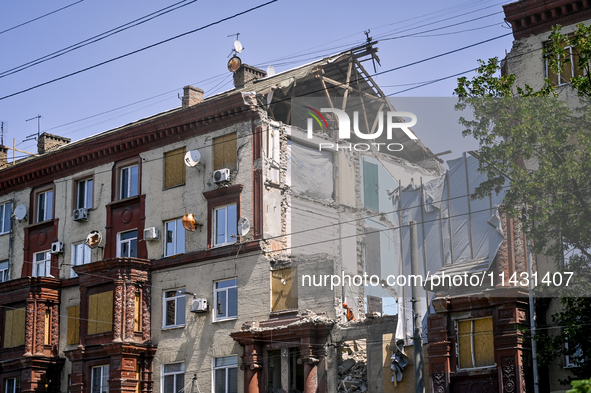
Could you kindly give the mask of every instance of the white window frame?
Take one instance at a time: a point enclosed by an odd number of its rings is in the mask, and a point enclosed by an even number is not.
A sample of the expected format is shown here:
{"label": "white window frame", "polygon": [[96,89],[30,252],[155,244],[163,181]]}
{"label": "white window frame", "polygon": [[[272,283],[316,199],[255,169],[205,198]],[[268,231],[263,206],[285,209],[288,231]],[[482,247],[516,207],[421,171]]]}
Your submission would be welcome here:
{"label": "white window frame", "polygon": [[[178,218],[178,219],[166,221],[164,224],[164,256],[167,257],[171,256],[185,253],[185,230],[182,224],[182,218]],[[172,241],[168,243],[168,229],[170,223],[173,229],[172,234]],[[168,254],[167,245],[172,243],[173,247],[173,252]]]}
{"label": "white window frame", "polygon": [[[119,184],[120,188],[119,193],[120,199],[124,199],[139,195],[139,167],[138,163],[119,168]],[[132,182],[131,179],[132,178],[131,173],[131,169],[135,167],[138,171],[137,178],[137,194],[131,195]],[[124,185],[123,182],[124,179],[123,172],[128,169],[127,184]],[[128,195],[124,196],[124,192],[126,189]]]}
{"label": "white window frame", "polygon": [[[215,280],[213,288],[214,294],[214,305],[213,303],[214,311],[214,321],[221,321],[237,319],[238,315],[238,306],[236,303],[236,315],[228,315],[229,305],[230,301],[235,301],[237,304],[238,298],[238,287],[237,278],[230,278],[232,279],[227,279],[216,281]],[[219,316],[218,313],[220,308],[218,302],[218,296],[220,292],[225,292],[225,304],[226,316]],[[216,288],[219,283],[229,282],[227,281],[235,281],[234,285],[229,286],[221,288]],[[229,292],[230,289],[236,289],[236,299],[230,299]]]}
{"label": "white window frame", "polygon": [[[85,264],[91,263],[91,250],[89,246],[84,242],[71,245],[71,271],[70,278],[78,277],[73,268],[75,266],[79,266]],[[77,263],[80,258],[78,258],[80,245],[83,251],[82,257],[81,259],[82,263]]]}
{"label": "white window frame", "polygon": [[[184,376],[185,372],[185,366],[184,362],[180,363],[176,363],[164,364],[161,367],[162,374],[161,383],[161,393],[165,393],[164,389],[165,387],[165,379],[168,375],[173,377],[173,393],[179,393],[180,390],[184,388],[184,386],[177,386],[177,380],[176,376],[181,374]],[[181,370],[172,372],[165,372],[166,366],[173,365],[177,365],[177,364],[181,365]],[[183,385],[184,383],[184,378],[183,379]]]}
{"label": "white window frame", "polygon": [[[21,389],[20,378],[21,377],[11,377],[5,379],[5,392],[8,393],[19,393]],[[9,383],[12,385],[9,391]]]}
{"label": "white window frame", "polygon": [[[213,247],[219,247],[236,243],[237,241],[237,229],[238,211],[238,207],[237,203],[228,204],[228,205],[213,207],[213,224],[212,228],[213,232]],[[217,227],[218,229],[217,212],[221,210],[225,210],[227,212],[225,213],[224,232],[225,242],[221,243],[217,243]],[[236,221],[234,231],[234,237],[230,237],[231,233],[228,233],[228,207],[232,207],[230,206],[234,206],[236,210]]]}
{"label": "white window frame", "polygon": [[[232,356],[222,357],[212,359],[212,380],[213,392],[217,391],[216,380],[215,376],[217,370],[225,370],[225,381],[224,392],[227,393],[228,391],[229,374],[228,370],[235,368],[238,372],[238,357],[235,355]],[[237,363],[225,366],[216,366],[216,359],[224,359],[226,358],[234,358]]]}
{"label": "white window frame", "polygon": [[[116,257],[121,258],[133,257],[134,256],[129,255],[123,256],[122,257],[121,248],[124,242],[128,244],[129,252],[130,255],[131,253],[131,243],[134,239],[136,242],[136,255],[135,257],[137,257],[138,239],[138,233],[137,229],[134,229],[129,231],[119,232],[117,235],[117,244]],[[137,237],[128,239],[122,240],[121,237],[122,235],[128,233],[132,232],[134,231],[136,232],[136,236]]]}
{"label": "white window frame", "polygon": [[[565,364],[564,368],[569,368],[576,367],[576,365],[571,360],[571,356],[569,355],[565,355]],[[582,349],[580,347],[575,353],[574,355],[576,356],[578,355],[579,357],[582,353]],[[565,342],[565,347],[568,351],[568,342]]]}
{"label": "white window frame", "polygon": [[[12,218],[11,220],[12,212],[12,202],[8,201],[0,204],[0,235],[9,233],[11,231],[12,223]],[[6,212],[8,208],[10,210],[7,216]]]}
{"label": "white window frame", "polygon": [[[53,219],[54,214],[53,209],[54,191],[53,189],[47,190],[36,194],[37,205],[37,209],[36,214],[37,222],[41,222]],[[44,199],[43,208],[43,217],[41,217],[40,212],[41,203],[40,202],[41,195],[45,195]],[[51,202],[48,204],[48,195],[51,194]],[[50,207],[50,214],[48,214],[48,206]]]}
{"label": "white window frame", "polygon": [[9,277],[10,265],[8,260],[0,262],[0,282],[4,282],[9,280]]}
{"label": "white window frame", "polygon": [[[573,47],[571,46],[567,46],[563,48],[569,51],[570,58],[570,62],[571,76],[570,74],[571,79],[575,76],[573,52]],[[562,82],[562,67],[561,65],[560,70],[556,75],[557,75],[558,86],[562,86],[571,83],[569,82]],[[548,59],[545,59],[545,72],[546,78],[549,78],[549,74],[551,70],[549,68]],[[559,60],[560,62],[560,57]]]}
{"label": "white window frame", "polygon": [[[186,323],[186,299],[185,288],[181,288],[179,289],[173,289],[164,291],[163,296],[162,329],[167,329],[180,327],[184,327]],[[167,325],[167,304],[170,302],[174,302],[175,306],[174,324]],[[175,290],[175,295],[167,298],[167,293]],[[180,323],[179,318],[181,311],[183,314],[183,321],[184,322]],[[179,302],[180,298],[184,299],[184,302]]]}
{"label": "white window frame", "polygon": [[[109,387],[108,381],[109,377],[110,367],[107,363],[106,365],[95,366],[91,368],[91,379],[90,383],[91,387],[91,393],[109,393]],[[99,371],[100,375],[101,385],[99,386],[97,391],[93,385],[94,376],[95,370]],[[106,382],[106,384],[103,383]]]}
{"label": "white window frame", "polygon": [[[48,277],[51,272],[51,254],[49,250],[45,251],[39,252],[33,254],[33,266],[32,277]],[[38,266],[44,263],[44,270],[45,274],[40,276],[37,275],[38,270]],[[37,260],[37,256],[42,254],[46,254],[44,256],[45,258],[41,260]]]}
{"label": "white window frame", "polygon": [[[93,196],[94,183],[93,178],[86,178],[88,179],[79,180],[76,185],[77,188],[76,193],[76,208],[79,209],[83,208],[92,209],[94,201]],[[82,184],[83,185],[84,195],[82,206],[80,203],[80,193]],[[90,202],[89,199],[89,194],[90,196]]]}

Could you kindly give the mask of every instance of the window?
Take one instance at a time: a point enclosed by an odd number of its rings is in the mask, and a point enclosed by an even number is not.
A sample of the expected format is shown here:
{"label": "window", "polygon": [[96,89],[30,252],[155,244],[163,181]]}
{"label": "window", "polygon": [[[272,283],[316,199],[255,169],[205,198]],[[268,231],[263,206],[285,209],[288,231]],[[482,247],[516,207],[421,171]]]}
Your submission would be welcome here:
{"label": "window", "polygon": [[37,194],[37,222],[40,222],[52,219],[53,217],[53,190],[48,190],[50,191],[41,192]]}
{"label": "window", "polygon": [[93,207],[93,179],[87,179],[85,180],[81,180],[77,182],[76,208],[78,209],[85,208],[89,209]]}
{"label": "window", "polygon": [[170,188],[176,186],[185,184],[185,170],[186,166],[184,162],[185,149],[184,147],[179,149],[164,153],[164,163],[165,167],[164,176],[164,188]]}
{"label": "window", "polygon": [[[90,263],[91,261],[91,250],[89,246],[84,243],[72,245],[72,266],[77,266]],[[71,269],[71,277],[77,277],[77,275],[73,269]]]}
{"label": "window", "polygon": [[163,309],[163,328],[179,327],[185,325],[185,321],[186,301],[184,288],[176,290],[172,290],[164,292]]}
{"label": "window", "polygon": [[137,257],[137,230],[131,230],[133,231],[123,232],[118,234],[118,238],[117,257]]}
{"label": "window", "polygon": [[182,224],[182,219],[181,218],[165,222],[165,243],[164,256],[166,257],[174,255],[181,254],[185,252],[185,230]]}
{"label": "window", "polygon": [[7,202],[7,203],[0,204],[0,234],[4,234],[10,232],[11,228],[11,219],[12,211],[11,202]]}
{"label": "window", "polygon": [[235,204],[217,208],[214,209],[214,221],[213,225],[214,237],[214,246],[221,246],[234,243],[237,241],[236,232],[237,234],[237,205]]}
{"label": "window", "polygon": [[[565,367],[567,368],[572,367],[577,367],[578,362],[580,367],[580,364],[583,360],[583,354],[582,349],[583,348],[579,347],[574,351],[574,353],[570,355],[566,355],[566,363]],[[567,351],[569,349],[568,342],[565,342],[565,347]]]}
{"label": "window", "polygon": [[98,334],[100,333],[111,332],[113,327],[113,291],[106,291],[94,294],[93,294],[88,297],[88,335]]}
{"label": "window", "polygon": [[78,344],[79,342],[80,313],[80,305],[76,305],[67,308],[67,313],[68,317],[67,322],[67,345]]}
{"label": "window", "polygon": [[139,169],[138,165],[131,165],[120,169],[120,199],[123,199],[139,195]]}
{"label": "window", "polygon": [[[297,279],[296,268],[287,268],[285,269],[275,270],[271,272],[272,276],[272,303],[271,310],[274,312],[284,310],[295,309],[298,307],[297,284]],[[292,284],[296,282],[296,286]]]}
{"label": "window", "polygon": [[9,262],[7,261],[2,261],[4,262],[0,262],[0,282],[4,282],[9,280]]}
{"label": "window", "polygon": [[20,391],[20,377],[15,377],[13,378],[7,378],[6,381],[6,388],[5,392],[8,393],[19,393]]}
{"label": "window", "polygon": [[568,60],[564,62],[561,61],[559,72],[556,74],[550,69],[547,58],[545,61],[546,77],[550,79],[551,83],[555,85],[563,85],[569,83],[572,77],[576,77],[584,75],[584,70],[579,67],[579,56],[576,49],[571,46],[566,46],[565,49]]}
{"label": "window", "polygon": [[365,208],[370,209],[374,211],[379,211],[378,186],[378,168],[376,164],[368,163],[370,162],[363,161],[363,178],[364,190],[363,194],[364,206]]}
{"label": "window", "polygon": [[214,170],[217,170],[225,168],[232,170],[236,170],[237,152],[237,133],[232,133],[218,137],[213,139],[214,149]]}
{"label": "window", "polygon": [[92,367],[92,372],[91,393],[109,393],[109,386],[108,382],[109,378],[109,372],[110,368],[109,365],[102,365],[100,366]]}
{"label": "window", "polygon": [[45,252],[35,253],[34,257],[33,276],[38,277],[47,277],[50,275],[51,261],[51,255],[49,251],[43,251]]}
{"label": "window", "polygon": [[20,346],[25,344],[25,314],[26,316],[25,307],[10,309],[6,309],[5,314],[4,339],[3,348],[11,348]]}
{"label": "window", "polygon": [[163,393],[179,393],[184,387],[184,363],[177,363],[173,364],[167,364],[163,365],[162,390]]}
{"label": "window", "polygon": [[494,365],[494,351],[493,328],[493,322],[492,317],[478,319],[458,321],[457,328],[458,326],[459,368],[465,369],[492,366]]}
{"label": "window", "polygon": [[213,371],[214,375],[214,393],[238,393],[237,382],[237,356],[228,356],[230,357],[215,358]]}
{"label": "window", "polygon": [[214,320],[221,320],[237,318],[238,299],[237,292],[237,278],[215,282],[214,287],[214,299],[215,307]]}

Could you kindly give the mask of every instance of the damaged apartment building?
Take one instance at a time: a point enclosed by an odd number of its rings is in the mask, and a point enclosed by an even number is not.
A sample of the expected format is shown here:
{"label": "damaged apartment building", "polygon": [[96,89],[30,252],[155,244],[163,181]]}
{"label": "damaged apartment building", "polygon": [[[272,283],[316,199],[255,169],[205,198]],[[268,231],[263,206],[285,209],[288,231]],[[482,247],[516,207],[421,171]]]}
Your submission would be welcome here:
{"label": "damaged apartment building", "polygon": [[[355,134],[348,140],[337,139],[338,117],[334,111],[309,127],[310,114],[325,108],[339,109],[357,123],[364,134],[387,128],[380,115],[394,109],[363,65],[379,62],[373,42],[273,76],[243,63],[234,70],[234,89],[205,99],[201,89],[185,86],[182,106],[76,142],[46,133],[39,135],[39,155],[8,163],[5,147],[0,148],[0,350],[0,392],[142,393],[213,392],[286,392],[387,391],[393,389],[391,359],[400,295],[394,288],[354,284],[316,285],[321,276],[385,275],[398,273],[392,262],[396,249],[387,231],[396,225],[391,191],[437,178],[443,174],[443,164],[418,140],[413,140],[399,127],[377,139],[387,147],[389,138],[397,143],[397,151],[346,147],[367,141]],[[347,319],[343,303],[347,303],[353,316]],[[315,276],[304,283],[303,275]]]}

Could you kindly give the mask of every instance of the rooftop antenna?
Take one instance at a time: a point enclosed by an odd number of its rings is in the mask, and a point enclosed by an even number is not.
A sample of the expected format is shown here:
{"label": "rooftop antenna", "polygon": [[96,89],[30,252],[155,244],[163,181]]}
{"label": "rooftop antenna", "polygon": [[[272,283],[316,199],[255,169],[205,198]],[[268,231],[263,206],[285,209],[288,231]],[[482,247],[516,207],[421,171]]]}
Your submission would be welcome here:
{"label": "rooftop antenna", "polygon": [[[364,33],[366,36],[366,43],[368,50],[372,41],[372,37],[369,36],[369,34],[371,30],[369,28],[366,32],[365,30]],[[374,58],[372,54],[372,62],[374,70],[374,73],[378,72],[377,71]]]}
{"label": "rooftop antenna", "polygon": [[37,116],[26,120],[27,122],[32,120],[37,119],[38,121],[38,130],[36,135],[34,134],[32,134],[26,137],[26,139],[21,142],[25,142],[30,140],[34,140],[38,141],[39,140],[40,132],[40,123],[41,115],[37,115]]}
{"label": "rooftop antenna", "polygon": [[227,36],[229,37],[236,36],[236,40],[234,41],[233,48],[228,57],[233,56],[228,62],[227,67],[230,72],[234,72],[238,70],[242,64],[241,59],[236,55],[240,53],[244,50],[242,45],[238,39],[240,33],[232,34]]}
{"label": "rooftop antenna", "polygon": [[0,146],[4,146],[3,140],[4,134],[4,123],[2,120],[0,123]]}

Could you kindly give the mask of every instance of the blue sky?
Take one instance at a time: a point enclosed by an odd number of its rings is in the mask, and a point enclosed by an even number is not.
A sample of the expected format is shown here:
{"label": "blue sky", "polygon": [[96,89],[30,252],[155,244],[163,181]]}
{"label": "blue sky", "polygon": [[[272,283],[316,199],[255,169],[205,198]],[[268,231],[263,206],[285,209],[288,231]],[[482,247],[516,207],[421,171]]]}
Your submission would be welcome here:
{"label": "blue sky", "polygon": [[[4,144],[9,146],[16,137],[17,148],[35,153],[35,142],[21,142],[26,136],[37,132],[37,122],[27,120],[41,114],[41,130],[78,140],[181,105],[182,86],[190,84],[204,89],[206,96],[231,88],[231,75],[225,67],[235,38],[227,36],[239,32],[244,49],[241,55],[243,62],[264,68],[271,64],[279,72],[362,43],[365,39],[364,31],[370,29],[370,36],[377,39],[381,64],[377,72],[397,67],[511,32],[503,20],[502,5],[508,2],[483,0],[423,1],[299,1],[280,0],[262,8],[203,30],[79,74],[0,101],[0,120],[5,122]],[[6,71],[182,1],[130,0],[126,1],[100,0],[21,0],[17,2],[3,2],[0,14],[0,32],[63,7],[71,6],[48,16],[0,34],[0,45],[3,55],[0,64],[0,98],[200,27],[264,3],[252,0],[217,2],[206,0],[180,2],[190,4],[97,42],[16,73],[2,77]],[[378,76],[376,80],[386,93],[399,97],[451,97],[456,83],[452,78],[402,93],[396,92],[476,67],[478,60],[503,55],[511,49],[512,39],[510,35],[459,52]],[[435,152],[452,149],[457,156],[462,150],[477,147],[473,141],[462,138],[459,126],[448,130],[416,129],[417,135]]]}

